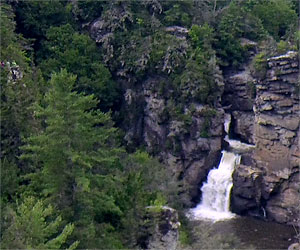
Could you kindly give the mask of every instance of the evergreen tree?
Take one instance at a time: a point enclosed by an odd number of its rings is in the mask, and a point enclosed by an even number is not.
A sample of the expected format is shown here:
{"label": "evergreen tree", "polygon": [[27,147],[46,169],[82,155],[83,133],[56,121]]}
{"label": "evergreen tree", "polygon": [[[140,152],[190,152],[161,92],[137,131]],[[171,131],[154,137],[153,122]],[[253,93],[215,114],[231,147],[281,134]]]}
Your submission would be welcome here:
{"label": "evergreen tree", "polygon": [[117,131],[113,126],[110,116],[94,109],[98,103],[93,95],[86,96],[73,91],[76,79],[73,75],[68,74],[66,70],[62,70],[58,74],[53,74],[50,81],[50,90],[45,96],[44,105],[35,104],[35,115],[43,120],[45,128],[40,134],[30,136],[27,140],[27,145],[22,148],[27,152],[22,155],[22,159],[27,160],[37,168],[36,172],[27,176],[31,181],[30,187],[58,207],[65,219],[75,221],[78,228],[75,233],[80,238],[85,239],[80,247],[100,247],[95,242],[102,236],[96,235],[101,232],[100,228],[108,228],[111,232],[110,225],[122,214],[119,208],[115,203],[113,193],[115,189],[114,172],[120,166],[119,159],[120,150],[116,142]]}
{"label": "evergreen tree", "polygon": [[[66,243],[67,239],[72,233],[74,229],[74,225],[70,223],[63,228],[61,232],[60,231],[62,224],[62,220],[61,216],[54,217],[54,211],[51,205],[46,206],[43,202],[32,197],[27,197],[24,202],[18,205],[16,211],[11,211],[10,225],[3,235],[1,242],[1,249],[60,249]],[[66,249],[75,249],[79,243],[77,240]]]}
{"label": "evergreen tree", "polygon": [[47,40],[42,43],[42,48],[37,54],[39,59],[38,61],[43,73],[46,78],[50,77],[52,72],[59,72],[60,68],[65,68],[71,73],[77,75],[76,86],[73,86],[80,92],[84,92],[87,94],[93,94],[102,101],[98,104],[102,111],[106,112],[115,107],[118,103],[119,94],[117,84],[112,79],[109,71],[101,62],[100,52],[95,43],[88,35],[77,33],[69,23],[58,27],[52,27],[47,30],[46,35]]}
{"label": "evergreen tree", "polygon": [[16,14],[17,20],[19,24],[19,28],[27,37],[34,38],[38,40],[44,38],[47,30],[50,27],[57,26],[68,23],[74,23],[71,10],[72,8],[71,4],[66,1],[48,0],[46,1],[16,1]]}
{"label": "evergreen tree", "polygon": [[43,85],[43,81],[38,71],[35,72],[31,67],[31,60],[28,56],[25,46],[28,48],[28,41],[20,35],[15,33],[14,13],[10,5],[1,2],[0,9],[0,13],[1,24],[0,35],[1,41],[0,45],[1,59],[1,74],[0,78],[1,90],[1,158],[6,157],[9,161],[16,162],[16,156],[20,155],[19,148],[22,142],[21,137],[29,133],[33,130],[37,128],[29,108],[33,102],[39,99],[41,90]]}

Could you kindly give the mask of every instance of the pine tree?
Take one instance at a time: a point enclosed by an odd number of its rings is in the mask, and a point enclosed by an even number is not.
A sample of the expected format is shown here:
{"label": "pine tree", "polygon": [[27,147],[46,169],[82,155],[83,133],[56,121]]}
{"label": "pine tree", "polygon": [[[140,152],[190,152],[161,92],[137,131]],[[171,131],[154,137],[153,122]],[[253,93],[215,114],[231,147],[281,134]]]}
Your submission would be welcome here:
{"label": "pine tree", "polygon": [[53,74],[50,83],[50,90],[45,96],[44,105],[36,104],[34,108],[36,116],[43,120],[45,128],[40,134],[30,136],[27,140],[27,145],[23,147],[24,153],[21,158],[36,166],[37,171],[27,176],[31,182],[30,186],[35,192],[40,194],[59,208],[65,219],[76,221],[78,226],[77,237],[85,239],[80,247],[98,247],[91,243],[97,239],[96,235],[101,231],[98,227],[105,223],[111,224],[122,214],[115,202],[113,194],[116,184],[114,172],[120,167],[119,156],[122,151],[117,144],[117,131],[114,127],[109,114],[105,114],[95,109],[97,102],[93,95],[85,95],[73,91],[76,77],[61,69],[60,73]]}
{"label": "pine tree", "polygon": [[29,109],[33,102],[39,100],[43,82],[39,73],[34,71],[31,67],[32,62],[24,48],[29,49],[30,47],[27,40],[15,32],[15,16],[10,5],[1,2],[0,9],[0,24],[1,22],[0,36],[1,40],[0,45],[1,60],[0,73],[0,85],[1,89],[0,93],[1,103],[1,160],[5,159],[12,163],[18,163],[17,157],[20,153],[19,147],[22,143],[22,136],[28,135],[32,130],[37,129],[32,118],[32,113]]}
{"label": "pine tree", "polygon": [[[53,219],[54,211],[51,205],[46,206],[43,202],[32,197],[27,197],[22,204],[17,205],[17,210],[11,212],[11,221],[10,225],[3,235],[1,242],[1,249],[60,249],[66,243],[67,239],[72,233],[74,229],[74,225],[70,223],[65,226],[61,232],[60,231],[62,224],[62,219],[60,215]],[[68,249],[75,249],[79,243],[77,240],[70,245]]]}

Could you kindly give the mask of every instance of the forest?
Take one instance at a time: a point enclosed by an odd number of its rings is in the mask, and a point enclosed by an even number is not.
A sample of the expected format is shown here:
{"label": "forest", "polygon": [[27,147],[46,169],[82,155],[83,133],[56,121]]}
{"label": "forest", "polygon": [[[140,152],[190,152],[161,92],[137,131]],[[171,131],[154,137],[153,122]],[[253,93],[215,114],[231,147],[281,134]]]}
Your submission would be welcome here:
{"label": "forest", "polygon": [[[158,76],[163,79],[156,86],[160,95],[168,98],[167,108],[161,114],[162,123],[175,118],[183,122],[180,129],[188,130],[192,123],[191,115],[183,110],[192,102],[206,106],[201,115],[205,120],[199,137],[209,139],[212,135],[210,131],[219,104],[221,84],[219,78],[222,71],[239,68],[249,56],[250,43],[243,45],[241,39],[251,40],[259,45],[259,51],[253,61],[253,72],[259,79],[265,76],[267,58],[285,53],[290,50],[299,51],[300,33],[298,26],[299,5],[297,0],[181,0],[168,1],[158,0],[122,1],[70,0],[66,1],[54,0],[36,1],[0,0],[1,35],[1,188],[1,249],[128,249],[143,248],[140,242],[145,236],[145,216],[149,207],[170,206],[178,211],[181,224],[179,239],[185,244],[189,244],[189,232],[183,210],[188,207],[186,200],[192,198],[182,194],[186,183],[182,183],[182,178],[172,172],[160,154],[161,148],[151,148],[140,138],[126,139],[132,123],[137,124],[142,105],[138,104],[125,108],[125,100],[129,87],[144,91],[142,83],[151,76]],[[179,138],[176,134],[166,140],[163,149],[180,155]],[[102,29],[95,30],[97,20]]]}

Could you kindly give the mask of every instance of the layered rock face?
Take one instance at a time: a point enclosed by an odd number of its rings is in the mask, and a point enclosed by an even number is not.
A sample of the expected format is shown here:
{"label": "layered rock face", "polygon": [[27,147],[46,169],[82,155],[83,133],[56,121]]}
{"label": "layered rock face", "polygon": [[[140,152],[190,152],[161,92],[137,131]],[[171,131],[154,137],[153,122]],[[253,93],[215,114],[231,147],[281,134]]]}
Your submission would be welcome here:
{"label": "layered rock face", "polygon": [[255,117],[254,134],[253,138],[256,145],[255,149],[251,156],[247,157],[252,159],[244,166],[240,166],[235,170],[234,177],[234,186],[232,198],[232,204],[234,212],[261,215],[265,216],[269,219],[282,223],[293,223],[299,216],[300,195],[299,190],[299,168],[300,164],[299,135],[299,71],[298,56],[296,52],[289,52],[286,54],[268,59],[267,72],[265,79],[262,81],[256,81],[256,96],[254,108]]}
{"label": "layered rock face", "polygon": [[286,54],[268,59],[268,67],[266,79],[256,85],[257,93],[255,104],[255,136],[256,150],[254,154],[257,163],[257,167],[263,170],[265,174],[262,185],[262,199],[267,200],[266,207],[268,217],[279,222],[291,222],[299,216],[297,209],[300,204],[299,183],[300,146],[299,135],[299,119],[300,115],[299,96],[299,61],[297,52],[289,52]]}

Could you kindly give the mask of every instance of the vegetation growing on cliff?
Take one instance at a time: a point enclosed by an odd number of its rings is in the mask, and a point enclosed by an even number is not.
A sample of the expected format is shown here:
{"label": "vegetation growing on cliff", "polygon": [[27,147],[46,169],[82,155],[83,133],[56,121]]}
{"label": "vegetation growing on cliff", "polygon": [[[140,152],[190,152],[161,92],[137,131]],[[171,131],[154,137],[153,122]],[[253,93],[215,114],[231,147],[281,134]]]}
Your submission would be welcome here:
{"label": "vegetation growing on cliff", "polygon": [[[120,248],[135,247],[146,206],[168,204],[182,209],[182,203],[177,197],[179,191],[163,165],[141,148],[131,148],[128,153],[122,130],[116,124],[123,128],[130,114],[125,113],[122,106],[124,94],[130,84],[141,90],[141,86],[149,76],[158,75],[166,80],[157,85],[158,95],[166,97],[169,104],[163,115],[165,121],[170,117],[184,122],[182,127],[186,132],[193,122],[190,112],[185,112],[185,108],[194,102],[205,107],[202,137],[210,137],[209,130],[220,96],[222,69],[229,67],[237,67],[244,62],[249,50],[240,44],[242,37],[257,42],[263,51],[255,57],[255,68],[264,71],[266,55],[284,51],[291,46],[295,46],[300,37],[296,29],[297,11],[297,1],[282,0],[162,1],[50,1],[3,1],[0,6],[1,16],[1,176],[1,248]],[[177,134],[167,148],[180,153]],[[265,41],[275,45],[273,50],[264,49]],[[91,29],[97,20],[99,29]]]}

